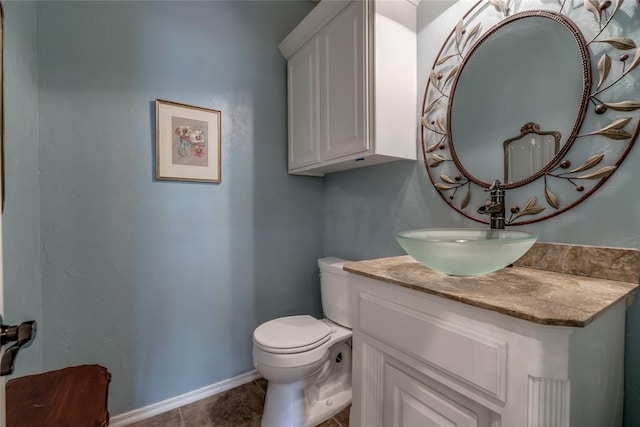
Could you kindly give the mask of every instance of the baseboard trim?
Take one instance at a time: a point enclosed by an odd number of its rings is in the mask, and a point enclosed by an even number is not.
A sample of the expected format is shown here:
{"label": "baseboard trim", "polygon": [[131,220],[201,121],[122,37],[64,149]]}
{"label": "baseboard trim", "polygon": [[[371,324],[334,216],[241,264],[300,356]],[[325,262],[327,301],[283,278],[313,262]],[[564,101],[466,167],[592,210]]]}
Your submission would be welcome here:
{"label": "baseboard trim", "polygon": [[180,407],[217,394],[255,380],[261,378],[260,374],[256,370],[252,370],[241,375],[218,382],[154,404],[117,415],[111,418],[109,425],[112,427],[123,427],[150,418],[154,416]]}

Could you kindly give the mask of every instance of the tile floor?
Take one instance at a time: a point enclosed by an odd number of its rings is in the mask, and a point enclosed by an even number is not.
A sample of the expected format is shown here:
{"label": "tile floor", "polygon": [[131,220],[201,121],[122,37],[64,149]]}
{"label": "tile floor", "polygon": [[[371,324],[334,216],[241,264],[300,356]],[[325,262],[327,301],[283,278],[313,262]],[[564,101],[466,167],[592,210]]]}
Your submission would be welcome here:
{"label": "tile floor", "polygon": [[[266,380],[260,379],[210,397],[131,425],[131,427],[260,427],[260,423],[267,384]],[[322,423],[317,427],[349,427],[349,407],[332,418]]]}

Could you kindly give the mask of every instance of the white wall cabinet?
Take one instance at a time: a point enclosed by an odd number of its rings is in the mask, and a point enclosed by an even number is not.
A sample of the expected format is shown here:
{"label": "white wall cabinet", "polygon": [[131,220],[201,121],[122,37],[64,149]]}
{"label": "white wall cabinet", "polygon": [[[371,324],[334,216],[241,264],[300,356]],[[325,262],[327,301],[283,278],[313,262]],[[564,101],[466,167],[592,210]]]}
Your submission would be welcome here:
{"label": "white wall cabinet", "polygon": [[402,159],[415,161],[417,152],[416,67],[416,2],[409,0],[361,0],[341,1],[322,1],[294,30],[278,47],[287,60],[288,76],[288,140],[289,172],[294,174],[322,176],[326,173]]}
{"label": "white wall cabinet", "polygon": [[583,328],[541,325],[368,278],[354,277],[352,281],[355,307],[353,377],[354,394],[351,425],[374,427],[423,427],[427,426],[504,427],[595,427],[622,425],[625,301],[621,299]]}

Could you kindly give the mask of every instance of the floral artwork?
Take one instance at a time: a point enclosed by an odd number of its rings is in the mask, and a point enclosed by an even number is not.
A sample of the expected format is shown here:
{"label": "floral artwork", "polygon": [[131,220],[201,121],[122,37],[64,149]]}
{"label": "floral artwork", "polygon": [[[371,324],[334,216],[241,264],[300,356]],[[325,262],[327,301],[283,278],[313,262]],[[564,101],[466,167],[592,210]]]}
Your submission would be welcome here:
{"label": "floral artwork", "polygon": [[202,121],[190,120],[180,117],[172,117],[172,127],[174,130],[174,144],[172,152],[172,163],[175,164],[199,166],[208,166],[207,147],[207,123]]}
{"label": "floral artwork", "polygon": [[221,182],[221,111],[161,100],[156,100],[156,180],[169,180],[211,182],[217,183]]}

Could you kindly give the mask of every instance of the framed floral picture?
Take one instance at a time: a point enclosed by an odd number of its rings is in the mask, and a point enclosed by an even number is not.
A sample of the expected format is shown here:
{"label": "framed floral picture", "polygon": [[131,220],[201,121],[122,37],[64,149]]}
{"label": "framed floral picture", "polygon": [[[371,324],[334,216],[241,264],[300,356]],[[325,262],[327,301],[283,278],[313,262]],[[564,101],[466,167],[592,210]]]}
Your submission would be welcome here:
{"label": "framed floral picture", "polygon": [[217,183],[221,182],[221,111],[156,99],[156,178],[160,180],[169,180],[207,182]]}

